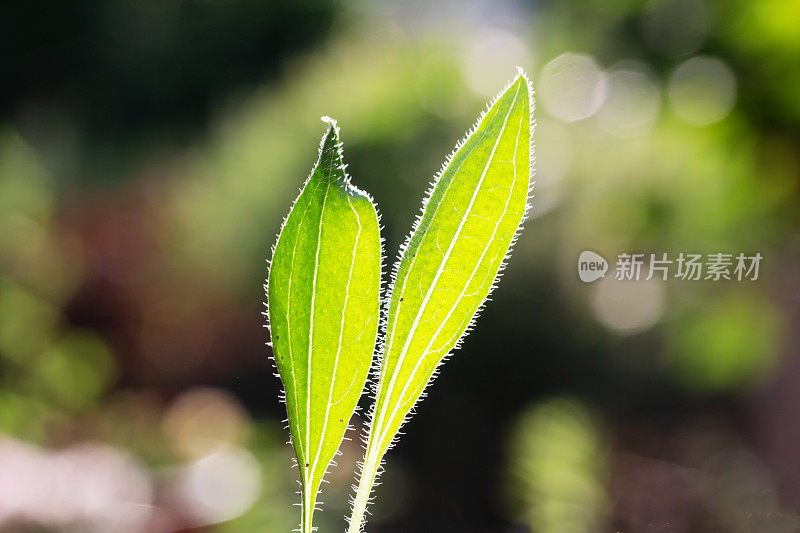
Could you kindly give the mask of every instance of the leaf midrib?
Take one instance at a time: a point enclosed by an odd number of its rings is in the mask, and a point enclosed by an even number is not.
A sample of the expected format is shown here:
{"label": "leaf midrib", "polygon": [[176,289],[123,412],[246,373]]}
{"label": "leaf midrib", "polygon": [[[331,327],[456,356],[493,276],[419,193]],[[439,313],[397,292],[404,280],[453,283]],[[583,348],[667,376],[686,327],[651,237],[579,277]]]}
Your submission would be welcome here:
{"label": "leaf midrib", "polygon": [[[314,272],[312,283],[311,303],[309,317],[309,342],[308,353],[306,403],[306,442],[310,447],[311,421],[311,398],[312,376],[312,366],[314,319],[314,311],[317,292],[316,287],[319,270],[319,255],[321,247],[322,228],[326,204],[331,185],[332,180],[327,178],[326,188],[320,210],[315,257]],[[310,457],[306,457],[306,463],[304,466],[304,472],[307,486],[312,477],[309,471],[309,465]],[[313,492],[307,489],[307,493]],[[305,497],[309,498],[308,493]]]}
{"label": "leaf midrib", "polygon": [[[331,382],[323,427],[321,433],[320,443],[309,476],[313,479],[321,454],[329,419],[330,411],[332,404],[333,393],[336,381],[336,377],[342,344],[344,328],[344,318],[346,315],[348,302],[350,294],[350,289],[355,262],[355,258],[358,247],[362,229],[358,212],[353,206],[349,194],[347,198],[348,205],[355,215],[358,228],[352,254],[350,267],[348,275],[348,280],[345,291],[345,298],[343,306],[342,318],[340,322],[339,340],[334,363],[333,376]],[[349,387],[345,395],[346,396],[350,389]],[[354,375],[353,382],[357,376]],[[335,403],[338,403],[342,400],[341,399]],[[352,388],[352,380],[350,386]]]}
{"label": "leaf midrib", "polygon": [[[287,329],[287,342],[289,353],[288,355],[291,368],[293,387],[295,419],[299,420],[299,413],[296,376],[293,353],[293,346],[291,334],[291,311],[292,281],[297,248],[300,236],[300,230],[312,205],[310,200],[304,210],[296,230],[289,271],[286,311]],[[303,461],[307,461],[306,448],[298,431],[298,442]],[[314,190],[315,194],[319,188],[318,184]]]}

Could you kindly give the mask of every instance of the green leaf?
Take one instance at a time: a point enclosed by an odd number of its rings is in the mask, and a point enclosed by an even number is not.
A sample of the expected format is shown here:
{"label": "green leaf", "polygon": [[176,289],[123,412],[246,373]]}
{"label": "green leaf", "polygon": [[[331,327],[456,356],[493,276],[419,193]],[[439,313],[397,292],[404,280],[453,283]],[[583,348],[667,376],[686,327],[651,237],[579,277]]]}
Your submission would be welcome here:
{"label": "green leaf", "polygon": [[322,479],[340,445],[363,388],[371,363],[378,328],[381,256],[378,216],[370,196],[352,186],[343,166],[337,126],[331,119],[323,118],[332,124],[322,141],[318,160],[285,222],[274,250],[268,281],[268,312],[275,362],[284,387],[289,426],[301,476],[302,508],[301,532],[312,532],[312,516]]}
{"label": "green leaf", "polygon": [[366,504],[382,458],[443,360],[457,345],[493,288],[526,211],[531,179],[532,90],[522,70],[497,98],[448,159],[423,204],[423,211],[405,245],[395,269],[395,276],[390,298],[379,378],[364,462],[349,531],[355,533],[360,530]]}

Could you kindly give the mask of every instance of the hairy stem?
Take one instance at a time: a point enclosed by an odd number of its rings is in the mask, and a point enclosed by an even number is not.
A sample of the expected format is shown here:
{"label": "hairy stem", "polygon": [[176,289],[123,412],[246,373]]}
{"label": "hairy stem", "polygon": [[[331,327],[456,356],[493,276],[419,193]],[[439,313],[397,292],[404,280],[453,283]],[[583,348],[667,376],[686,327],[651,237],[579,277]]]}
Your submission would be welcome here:
{"label": "hairy stem", "polygon": [[310,487],[308,479],[306,477],[302,492],[301,514],[300,533],[312,533],[314,529],[312,523],[315,504],[315,490]]}
{"label": "hairy stem", "polygon": [[365,459],[356,494],[353,504],[352,514],[349,522],[348,533],[360,533],[362,530],[366,509],[369,499],[377,474],[380,462],[380,456],[377,449],[373,452],[371,438],[365,455]]}

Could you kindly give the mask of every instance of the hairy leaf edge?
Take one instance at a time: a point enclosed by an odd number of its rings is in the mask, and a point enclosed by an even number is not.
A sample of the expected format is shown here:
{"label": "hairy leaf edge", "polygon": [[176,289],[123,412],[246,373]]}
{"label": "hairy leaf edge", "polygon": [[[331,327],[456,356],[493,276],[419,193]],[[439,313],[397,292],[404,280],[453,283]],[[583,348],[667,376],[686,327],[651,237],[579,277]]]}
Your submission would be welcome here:
{"label": "hairy leaf edge", "polygon": [[[364,471],[369,435],[375,414],[381,369],[385,353],[389,311],[398,273],[403,257],[425,214],[431,197],[436,186],[455,155],[478,129],[490,110],[505,93],[521,78],[527,86],[529,101],[529,126],[530,130],[529,149],[529,157],[530,163],[528,192],[522,217],[486,296],[479,305],[464,332],[450,351],[441,358],[422,392],[409,410],[380,459],[367,503],[371,504],[374,498],[374,489],[382,472],[385,455],[395,446],[405,426],[416,413],[417,406],[426,397],[428,389],[438,376],[442,366],[462,344],[474,327],[475,323],[497,286],[513,250],[533,207],[533,190],[535,182],[535,150],[534,133],[536,122],[534,115],[535,107],[535,93],[532,82],[522,67],[517,67],[517,73],[486,105],[482,113],[446,157],[440,168],[429,184],[423,198],[421,206],[404,241],[399,247],[397,257],[391,269],[391,278],[381,300],[381,314],[376,353],[368,380],[370,398],[372,402],[367,419],[366,431],[361,433],[362,446],[364,453],[364,460],[357,462],[356,482],[352,487],[352,494],[349,501],[351,516],[354,510],[356,494]],[[364,526],[365,519],[360,526],[362,531]]]}
{"label": "hairy leaf edge", "polygon": [[[284,229],[291,214],[294,210],[296,204],[320,164],[326,139],[332,128],[337,139],[336,146],[337,154],[342,164],[340,168],[344,176],[344,184],[348,193],[364,197],[372,204],[376,214],[380,239],[379,282],[379,299],[382,305],[385,298],[386,287],[383,281],[383,274],[385,270],[385,241],[383,233],[382,215],[372,195],[368,192],[352,184],[351,176],[347,172],[347,165],[344,161],[343,148],[338,121],[326,115],[319,118],[329,126],[323,134],[318,147],[318,156],[309,173],[301,186],[287,213],[282,220],[275,241],[270,248],[270,258],[266,260],[267,266],[267,276],[262,288],[265,292],[264,310],[261,314],[265,320],[263,327],[267,329],[269,339],[265,344],[269,349],[268,359],[272,362],[273,375],[280,383],[279,401],[286,406],[286,391],[279,373],[271,339],[271,326],[269,320],[269,274],[272,264],[272,258],[277,247]],[[379,354],[378,349],[381,329],[383,328],[382,319],[382,313],[379,313],[378,326],[378,335],[373,353],[371,367],[368,373],[367,383],[375,365],[375,361]],[[288,439],[285,444],[294,448],[288,417],[282,420],[283,428],[288,434]],[[337,466],[335,458],[326,467],[323,473],[317,495],[320,493],[326,477],[331,467]],[[347,435],[355,429],[350,419],[341,442],[352,439]],[[296,456],[291,456],[292,467],[300,471]],[[298,489],[295,493],[302,497],[302,480],[297,479]],[[315,499],[315,511],[319,511],[324,502]],[[357,402],[354,411],[354,415],[358,413],[361,407]],[[334,457],[342,456],[342,449],[338,449]]]}

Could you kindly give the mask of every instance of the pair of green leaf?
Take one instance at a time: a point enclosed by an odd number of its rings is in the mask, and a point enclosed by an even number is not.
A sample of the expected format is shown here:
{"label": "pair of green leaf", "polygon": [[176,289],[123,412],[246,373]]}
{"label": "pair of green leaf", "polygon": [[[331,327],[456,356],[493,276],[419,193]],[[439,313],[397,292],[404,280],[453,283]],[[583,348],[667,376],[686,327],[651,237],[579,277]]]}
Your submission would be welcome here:
{"label": "pair of green leaf", "polygon": [[[524,216],[531,182],[532,91],[521,69],[516,78],[503,90],[447,160],[423,204],[423,210],[401,251],[385,310],[385,328],[381,345],[379,374],[363,465],[348,531],[361,531],[366,506],[382,459],[445,356],[458,345],[493,287]],[[327,118],[331,125],[322,142],[319,159],[284,224],[275,248],[268,281],[268,311],[276,364],[285,388],[289,425],[301,475],[302,509],[301,532],[310,533],[316,500],[323,477],[337,451],[366,381],[376,340],[380,313],[381,244],[377,211],[370,197],[351,185],[343,164],[336,123]]]}

